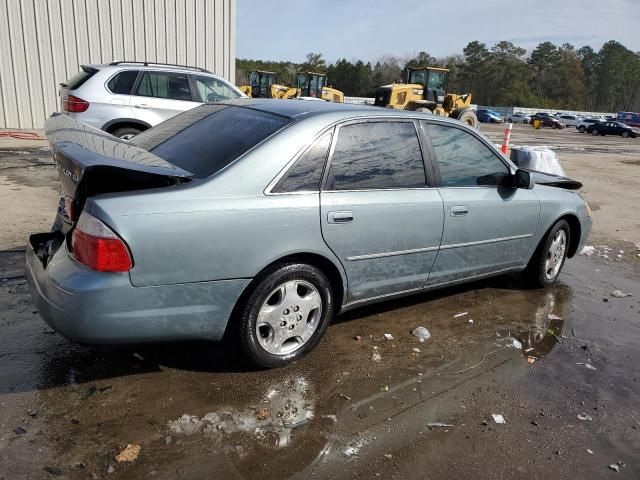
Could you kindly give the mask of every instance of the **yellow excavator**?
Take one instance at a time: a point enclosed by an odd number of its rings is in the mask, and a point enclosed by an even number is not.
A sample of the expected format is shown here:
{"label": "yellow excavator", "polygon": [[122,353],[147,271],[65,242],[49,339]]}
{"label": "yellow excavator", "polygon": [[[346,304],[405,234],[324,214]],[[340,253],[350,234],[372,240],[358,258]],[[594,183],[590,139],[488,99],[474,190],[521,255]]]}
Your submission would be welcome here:
{"label": "yellow excavator", "polygon": [[325,74],[312,72],[298,72],[296,79],[296,87],[291,87],[278,83],[276,73],[274,72],[256,70],[249,73],[249,80],[247,85],[243,85],[239,87],[242,92],[253,98],[289,99],[303,97],[310,97],[319,98],[327,101],[344,103],[344,93],[327,85],[327,78]]}
{"label": "yellow excavator", "polygon": [[395,83],[379,87],[376,92],[374,105],[394,109],[430,112],[437,115],[452,117],[475,128],[478,126],[478,120],[475,114],[471,109],[471,93],[460,95],[446,92],[448,80],[449,70],[445,68],[426,67],[407,67],[406,83]]}

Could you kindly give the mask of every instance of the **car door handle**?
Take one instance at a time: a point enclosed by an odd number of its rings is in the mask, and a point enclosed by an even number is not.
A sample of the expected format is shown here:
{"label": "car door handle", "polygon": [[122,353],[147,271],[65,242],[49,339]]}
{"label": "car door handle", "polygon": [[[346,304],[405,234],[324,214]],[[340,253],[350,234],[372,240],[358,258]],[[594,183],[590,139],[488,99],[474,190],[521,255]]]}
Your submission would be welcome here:
{"label": "car door handle", "polygon": [[450,215],[454,217],[458,217],[467,215],[470,209],[466,206],[452,206],[450,210]]}
{"label": "car door handle", "polygon": [[328,212],[328,223],[334,223],[332,224],[343,223],[348,223],[353,222],[354,216],[352,211],[337,211],[333,212]]}
{"label": "car door handle", "polygon": [[133,106],[135,107],[134,108],[144,109],[148,109],[149,108],[148,105],[144,104],[137,104]]}

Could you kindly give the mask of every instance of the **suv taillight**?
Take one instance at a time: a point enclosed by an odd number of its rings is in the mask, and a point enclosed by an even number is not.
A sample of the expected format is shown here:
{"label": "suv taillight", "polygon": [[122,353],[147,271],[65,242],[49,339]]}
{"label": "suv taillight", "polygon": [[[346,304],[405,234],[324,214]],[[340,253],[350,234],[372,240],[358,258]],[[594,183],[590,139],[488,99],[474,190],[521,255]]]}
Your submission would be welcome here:
{"label": "suv taillight", "polygon": [[67,112],[72,112],[77,113],[86,111],[89,107],[89,103],[82,99],[73,95],[69,95],[63,102],[63,110]]}
{"label": "suv taillight", "polygon": [[127,246],[124,241],[100,220],[86,212],[82,212],[72,235],[72,243],[71,248],[73,257],[79,262],[94,270],[106,272],[125,272],[130,270],[132,266],[132,260]]}

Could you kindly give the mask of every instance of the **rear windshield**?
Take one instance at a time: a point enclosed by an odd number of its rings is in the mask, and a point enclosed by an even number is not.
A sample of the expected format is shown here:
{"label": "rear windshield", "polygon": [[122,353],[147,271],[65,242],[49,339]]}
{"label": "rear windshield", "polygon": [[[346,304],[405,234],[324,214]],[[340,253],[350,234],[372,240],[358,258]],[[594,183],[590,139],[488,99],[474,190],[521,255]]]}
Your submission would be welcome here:
{"label": "rear windshield", "polygon": [[204,178],[213,175],[274,133],[290,123],[290,118],[242,107],[219,104],[217,105],[203,105],[176,116],[133,138],[131,143],[147,150],[169,162],[191,173],[198,178]]}
{"label": "rear windshield", "polygon": [[63,86],[67,87],[70,90],[74,90],[80,87],[90,78],[95,74],[98,70],[94,68],[82,66],[82,70],[68,80],[63,83]]}

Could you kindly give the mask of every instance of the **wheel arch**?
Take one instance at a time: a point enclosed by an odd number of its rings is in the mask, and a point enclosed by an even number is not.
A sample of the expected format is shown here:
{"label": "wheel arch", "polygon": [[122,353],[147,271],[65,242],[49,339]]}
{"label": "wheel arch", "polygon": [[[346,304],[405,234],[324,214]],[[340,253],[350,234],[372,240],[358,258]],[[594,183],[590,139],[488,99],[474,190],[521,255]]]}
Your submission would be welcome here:
{"label": "wheel arch", "polygon": [[132,118],[118,118],[109,121],[103,125],[102,130],[111,133],[120,128],[131,127],[137,128],[141,128],[143,131],[153,127],[149,124],[141,120]]}
{"label": "wheel arch", "polygon": [[564,215],[554,222],[554,226],[559,220],[564,220],[568,223],[570,228],[569,237],[569,248],[567,253],[567,257],[572,258],[577,252],[580,243],[582,227],[578,218],[575,214],[569,214]]}
{"label": "wheel arch", "polygon": [[305,252],[296,252],[284,255],[272,261],[261,269],[254,277],[252,281],[247,285],[237,300],[228,323],[225,335],[233,329],[229,328],[233,320],[237,318],[251,291],[268,271],[278,265],[293,262],[309,264],[321,270],[328,278],[334,287],[334,297],[335,312],[339,313],[342,307],[343,302],[347,294],[347,280],[343,270],[335,262],[323,255],[317,253]]}

